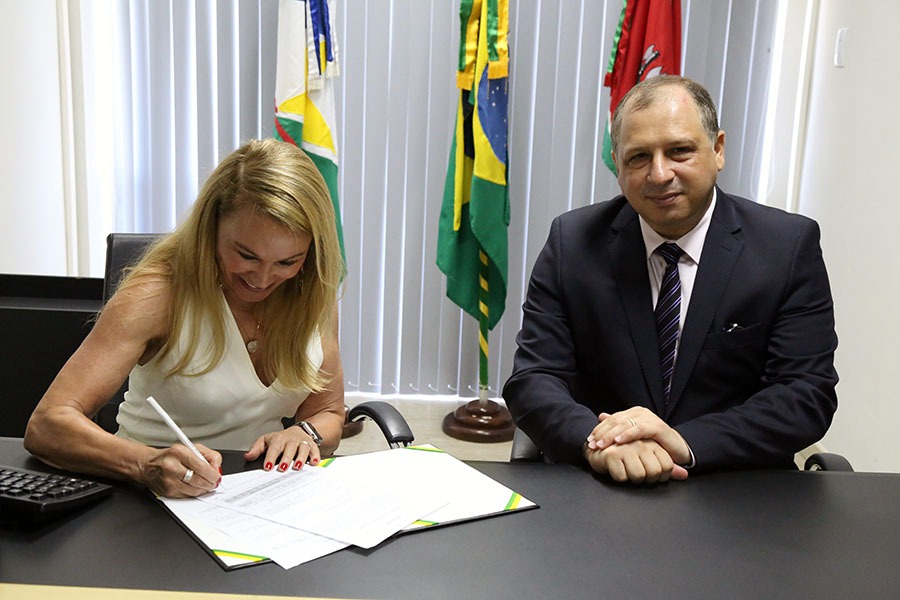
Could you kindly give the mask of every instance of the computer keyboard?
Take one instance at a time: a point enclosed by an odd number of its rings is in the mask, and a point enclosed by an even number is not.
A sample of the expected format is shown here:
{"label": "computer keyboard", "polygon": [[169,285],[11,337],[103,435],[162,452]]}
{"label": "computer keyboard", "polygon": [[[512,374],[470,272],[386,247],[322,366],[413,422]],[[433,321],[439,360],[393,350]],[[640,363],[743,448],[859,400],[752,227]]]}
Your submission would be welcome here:
{"label": "computer keyboard", "polygon": [[41,522],[69,513],[81,507],[99,500],[111,494],[113,486],[69,475],[50,474],[36,471],[0,465],[0,521],[16,524],[25,524]]}

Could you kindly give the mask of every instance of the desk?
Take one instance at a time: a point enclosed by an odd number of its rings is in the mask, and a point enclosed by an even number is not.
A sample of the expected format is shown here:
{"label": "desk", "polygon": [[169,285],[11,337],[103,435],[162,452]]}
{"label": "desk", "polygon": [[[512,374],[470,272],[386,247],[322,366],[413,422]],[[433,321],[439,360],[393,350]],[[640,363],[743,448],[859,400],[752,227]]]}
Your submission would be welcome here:
{"label": "desk", "polygon": [[[287,571],[271,563],[225,573],[146,492],[123,484],[103,503],[56,524],[34,531],[0,531],[0,581],[8,583],[204,591],[224,593],[383,598],[561,598],[897,598],[900,591],[900,475],[884,474],[757,471],[708,475],[649,488],[630,488],[602,482],[573,467],[560,465],[474,462],[469,464],[542,505],[540,509],[396,537],[369,551],[348,549]],[[29,468],[44,468],[24,451],[18,438],[0,438],[0,463]],[[226,455],[225,471],[242,469],[239,454]]]}

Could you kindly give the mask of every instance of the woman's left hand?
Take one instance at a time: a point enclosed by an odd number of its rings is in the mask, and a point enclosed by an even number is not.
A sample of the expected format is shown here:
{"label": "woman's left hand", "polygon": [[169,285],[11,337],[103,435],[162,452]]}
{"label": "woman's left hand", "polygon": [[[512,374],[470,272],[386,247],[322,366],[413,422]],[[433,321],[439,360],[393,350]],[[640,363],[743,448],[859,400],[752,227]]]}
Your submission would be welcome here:
{"label": "woman's left hand", "polygon": [[323,450],[327,457],[336,450],[340,441],[345,418],[344,401],[343,374],[337,336],[337,310],[335,306],[335,328],[322,338],[323,361],[320,370],[328,382],[325,389],[309,394],[298,407],[294,415],[295,422],[306,421],[313,425],[322,439],[320,448],[304,430],[296,426],[264,435],[257,439],[244,456],[246,460],[251,461],[265,455],[263,466],[265,470],[277,469],[282,472],[292,469],[300,470],[306,462],[315,466],[321,459]]}
{"label": "woman's left hand", "polygon": [[245,460],[250,461],[255,460],[265,452],[263,469],[269,471],[275,468],[283,473],[289,469],[300,470],[306,462],[313,465],[318,464],[321,458],[319,447],[309,435],[299,427],[292,426],[280,431],[266,434],[257,439],[244,456]]}

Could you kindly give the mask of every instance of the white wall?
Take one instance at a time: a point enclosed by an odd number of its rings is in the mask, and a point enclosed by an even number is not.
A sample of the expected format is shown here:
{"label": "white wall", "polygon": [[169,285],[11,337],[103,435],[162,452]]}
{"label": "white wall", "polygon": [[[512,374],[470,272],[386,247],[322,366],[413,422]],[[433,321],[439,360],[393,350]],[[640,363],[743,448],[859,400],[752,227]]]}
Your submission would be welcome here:
{"label": "white wall", "polygon": [[[836,362],[841,381],[838,387],[839,407],[834,424],[822,443],[827,449],[844,454],[858,470],[900,472],[898,433],[900,426],[900,392],[896,376],[900,371],[900,301],[900,256],[896,245],[900,211],[900,43],[897,26],[900,21],[900,4],[894,0],[823,0],[820,5],[812,77],[805,155],[800,182],[800,212],[816,219],[823,229],[823,247],[833,289],[839,345]],[[844,49],[844,68],[833,65],[837,29],[848,27]]]}
{"label": "white wall", "polygon": [[0,0],[0,76],[3,92],[0,96],[0,138],[3,147],[0,157],[0,273],[66,274],[66,238],[62,164],[62,135],[57,27],[57,2],[53,0]]}

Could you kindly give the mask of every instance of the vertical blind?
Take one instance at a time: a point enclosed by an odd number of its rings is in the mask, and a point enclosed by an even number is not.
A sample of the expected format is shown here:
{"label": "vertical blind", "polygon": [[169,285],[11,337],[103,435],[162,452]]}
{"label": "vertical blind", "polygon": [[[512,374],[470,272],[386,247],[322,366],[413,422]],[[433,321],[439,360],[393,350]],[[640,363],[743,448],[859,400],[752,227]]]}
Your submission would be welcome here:
{"label": "vertical blind", "polygon": [[[349,269],[340,304],[341,348],[347,393],[477,396],[478,324],[444,297],[444,279],[435,264],[437,227],[456,109],[455,68],[459,39],[458,2],[410,0],[337,0],[336,13],[341,74],[336,81],[341,208]],[[117,231],[169,231],[192,203],[200,186],[220,159],[247,139],[272,136],[277,0],[191,2],[132,0],[128,2],[82,2],[70,7],[70,23],[85,34],[71,42],[71,55],[85,67],[84,87],[108,85],[109,109],[103,116],[85,106],[83,164],[108,184],[78,198],[86,207],[86,219],[114,223]],[[509,280],[506,313],[490,335],[490,391],[496,397],[511,368],[530,269],[545,240],[552,218],[563,211],[612,198],[620,189],[599,155],[610,92],[602,84],[622,4],[620,0],[512,0],[510,9]],[[737,1],[683,0],[684,74],[705,84],[718,104],[726,139],[726,166],[719,183],[730,192],[754,198],[760,165],[777,0]],[[77,245],[91,261],[80,275],[102,274],[103,236],[92,230]],[[115,122],[108,139],[92,139],[91,118]],[[90,147],[116,148],[110,161],[90,162]],[[96,65],[115,57],[112,67],[97,70]],[[96,200],[102,193],[114,195],[112,203]]]}

